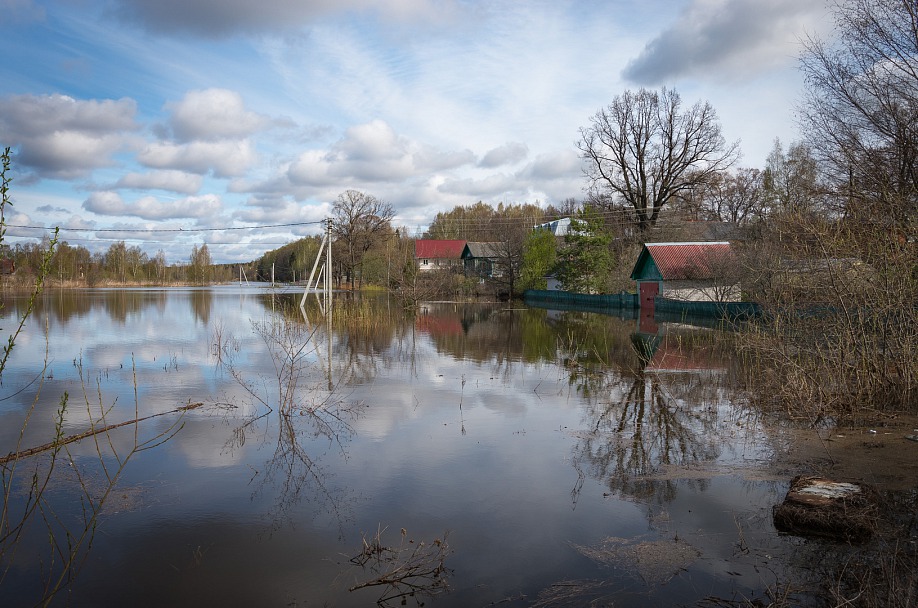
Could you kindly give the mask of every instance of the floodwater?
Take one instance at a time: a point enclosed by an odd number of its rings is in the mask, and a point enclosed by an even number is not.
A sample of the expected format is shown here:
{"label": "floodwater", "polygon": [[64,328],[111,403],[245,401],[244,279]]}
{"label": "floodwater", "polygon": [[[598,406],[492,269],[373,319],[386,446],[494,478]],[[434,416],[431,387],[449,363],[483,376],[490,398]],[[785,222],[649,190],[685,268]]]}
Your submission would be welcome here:
{"label": "floodwater", "polygon": [[[63,394],[67,395],[59,430],[64,437],[138,418],[158,415],[65,445],[52,467],[49,452],[26,458],[4,472],[5,516],[14,524],[21,520],[35,480],[48,480],[39,508],[30,513],[20,535],[0,544],[0,605],[17,606],[39,602],[72,554],[74,567],[64,573],[56,603],[83,606],[357,606],[388,605],[469,606],[691,605],[707,598],[755,598],[785,575],[797,540],[776,534],[770,508],[784,497],[789,479],[760,474],[776,443],[734,387],[734,360],[714,330],[591,313],[534,309],[520,305],[429,303],[412,312],[385,298],[336,299],[330,317],[313,295],[300,310],[300,294],[254,285],[207,288],[48,291],[27,322],[2,376],[0,391],[0,455],[52,441]],[[0,324],[4,344],[26,302],[7,295]]]}

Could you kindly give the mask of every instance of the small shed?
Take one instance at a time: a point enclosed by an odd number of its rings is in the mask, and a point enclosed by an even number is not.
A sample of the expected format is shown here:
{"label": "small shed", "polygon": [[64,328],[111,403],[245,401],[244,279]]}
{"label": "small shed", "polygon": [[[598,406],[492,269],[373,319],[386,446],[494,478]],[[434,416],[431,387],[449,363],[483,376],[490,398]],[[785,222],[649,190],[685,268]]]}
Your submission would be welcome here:
{"label": "small shed", "polygon": [[740,300],[739,282],[734,253],[729,242],[710,242],[645,243],[631,274],[631,279],[637,282],[640,307],[652,309],[655,297],[660,296],[676,300],[728,302]]}
{"label": "small shed", "polygon": [[417,239],[415,243],[415,259],[421,271],[444,269],[455,267],[461,267],[466,240]]}

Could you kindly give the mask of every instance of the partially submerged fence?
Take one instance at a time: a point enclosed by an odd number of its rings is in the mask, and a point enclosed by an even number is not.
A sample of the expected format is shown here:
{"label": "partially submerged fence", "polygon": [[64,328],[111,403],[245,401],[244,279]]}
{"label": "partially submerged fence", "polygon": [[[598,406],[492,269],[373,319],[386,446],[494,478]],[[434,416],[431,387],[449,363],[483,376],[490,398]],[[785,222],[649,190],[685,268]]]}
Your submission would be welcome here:
{"label": "partially submerged fence", "polygon": [[585,294],[551,290],[526,290],[523,295],[524,302],[542,304],[559,304],[572,307],[581,306],[593,309],[620,308],[638,308],[638,295],[625,292],[615,294]]}
{"label": "partially submerged fence", "polygon": [[[639,309],[638,295],[626,292],[614,294],[584,294],[550,290],[527,290],[523,295],[524,302],[540,307],[558,306],[559,308],[601,312]],[[680,317],[714,318],[734,320],[754,317],[761,314],[760,306],[753,302],[723,302],[675,300],[657,296],[654,300],[654,311],[669,318]]]}

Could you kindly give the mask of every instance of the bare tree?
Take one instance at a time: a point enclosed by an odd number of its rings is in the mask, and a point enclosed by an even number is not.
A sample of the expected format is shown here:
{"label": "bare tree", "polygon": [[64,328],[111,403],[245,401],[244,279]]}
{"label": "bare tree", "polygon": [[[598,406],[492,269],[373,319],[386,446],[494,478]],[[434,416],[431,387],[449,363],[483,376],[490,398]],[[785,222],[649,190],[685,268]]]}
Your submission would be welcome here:
{"label": "bare tree", "polygon": [[819,167],[810,145],[800,142],[793,142],[785,153],[781,142],[776,137],[772,150],[766,160],[766,168],[762,177],[762,186],[765,197],[765,203],[770,213],[788,213],[793,214],[808,213],[818,210],[826,188],[821,184]]}
{"label": "bare tree", "polygon": [[918,199],[918,64],[918,7],[914,0],[850,0],[835,2],[836,38],[832,44],[816,38],[807,39],[802,65],[808,93],[801,106],[802,121],[808,137],[837,184],[841,195],[846,199],[847,215],[861,220],[889,222],[903,229],[914,225]]}
{"label": "bare tree", "polygon": [[378,239],[391,231],[391,221],[395,214],[391,205],[380,200],[373,196],[354,190],[347,190],[338,196],[333,208],[332,231],[338,242],[344,246],[343,258],[339,255],[339,260],[353,289],[355,283],[355,276],[364,255]]}
{"label": "bare tree", "polygon": [[591,119],[589,126],[580,129],[581,139],[577,144],[583,158],[588,161],[585,172],[593,191],[622,198],[634,210],[639,228],[645,233],[654,226],[661,210],[673,197],[702,183],[711,175],[732,165],[738,157],[738,143],[726,144],[715,112],[710,103],[699,102],[683,112],[681,99],[676,91],[664,88],[659,92],[642,89],[637,92],[626,91],[614,99],[611,105],[598,111]]}
{"label": "bare tree", "polygon": [[703,212],[711,219],[742,225],[756,219],[762,219],[765,211],[762,172],[754,168],[740,168],[734,172],[721,175],[714,179],[706,191],[702,206]]}

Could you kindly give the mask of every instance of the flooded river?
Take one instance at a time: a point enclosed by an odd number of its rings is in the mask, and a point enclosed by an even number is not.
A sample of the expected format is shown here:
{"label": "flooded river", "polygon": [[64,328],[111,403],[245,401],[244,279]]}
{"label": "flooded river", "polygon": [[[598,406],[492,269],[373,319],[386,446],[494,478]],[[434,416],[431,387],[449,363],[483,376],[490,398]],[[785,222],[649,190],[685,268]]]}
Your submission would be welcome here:
{"label": "flooded river", "polygon": [[[736,390],[734,360],[715,330],[597,314],[533,309],[521,305],[429,303],[412,312],[385,298],[336,299],[331,315],[312,297],[301,311],[298,294],[257,286],[47,292],[27,322],[3,373],[0,391],[0,455],[95,430],[65,447],[5,463],[1,605],[30,605],[60,587],[56,603],[83,606],[364,606],[381,605],[475,606],[690,605],[710,599],[760,598],[792,569],[801,540],[776,534],[770,508],[784,498],[790,475],[763,474],[778,442]],[[7,295],[0,324],[5,342],[25,301]]]}

